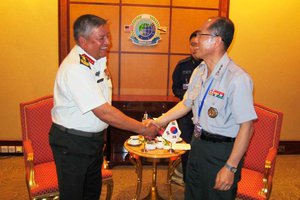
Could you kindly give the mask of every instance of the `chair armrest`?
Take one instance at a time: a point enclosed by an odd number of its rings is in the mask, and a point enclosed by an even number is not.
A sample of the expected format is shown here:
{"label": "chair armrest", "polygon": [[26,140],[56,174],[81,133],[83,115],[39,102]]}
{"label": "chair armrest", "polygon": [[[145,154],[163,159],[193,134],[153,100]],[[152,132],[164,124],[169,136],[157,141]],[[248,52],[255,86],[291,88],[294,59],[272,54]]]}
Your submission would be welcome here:
{"label": "chair armrest", "polygon": [[23,140],[24,155],[26,159],[26,161],[34,160],[33,159],[33,148],[30,140],[25,140],[24,142]]}
{"label": "chair armrest", "polygon": [[271,168],[272,165],[276,157],[277,153],[277,148],[273,147],[271,148],[270,148],[266,158],[265,164],[265,168]]}
{"label": "chair armrest", "polygon": [[35,181],[34,174],[34,157],[33,148],[30,140],[25,140],[24,142],[23,140],[24,155],[25,159],[26,171],[26,175],[28,182],[29,187],[32,188],[37,186],[37,185]]}
{"label": "chair armrest", "polygon": [[272,185],[272,177],[270,176],[270,172],[273,164],[275,160],[277,153],[277,148],[273,147],[271,148],[270,148],[265,161],[265,169],[263,177],[263,188],[261,190],[260,194],[264,196],[268,199],[268,195],[269,197],[271,190],[270,192]]}

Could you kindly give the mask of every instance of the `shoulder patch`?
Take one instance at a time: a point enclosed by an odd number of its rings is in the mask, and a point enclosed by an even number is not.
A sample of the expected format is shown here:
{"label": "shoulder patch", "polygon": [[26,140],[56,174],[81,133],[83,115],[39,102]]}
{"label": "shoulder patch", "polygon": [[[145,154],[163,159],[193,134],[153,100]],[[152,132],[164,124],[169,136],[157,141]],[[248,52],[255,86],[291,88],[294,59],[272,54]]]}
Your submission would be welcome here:
{"label": "shoulder patch", "polygon": [[79,53],[80,60],[80,64],[81,64],[89,68],[90,69],[91,69],[89,61],[84,55],[80,54]]}

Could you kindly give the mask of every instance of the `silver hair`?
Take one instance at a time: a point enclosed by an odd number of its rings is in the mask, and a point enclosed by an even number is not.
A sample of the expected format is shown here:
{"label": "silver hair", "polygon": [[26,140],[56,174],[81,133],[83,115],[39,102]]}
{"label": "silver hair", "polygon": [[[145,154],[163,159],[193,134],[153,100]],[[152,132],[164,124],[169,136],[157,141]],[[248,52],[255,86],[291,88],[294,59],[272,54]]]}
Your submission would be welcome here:
{"label": "silver hair", "polygon": [[89,37],[93,29],[106,24],[107,22],[107,20],[97,16],[89,14],[85,15],[83,15],[78,18],[73,24],[74,38],[77,43],[80,36],[81,36],[85,38]]}

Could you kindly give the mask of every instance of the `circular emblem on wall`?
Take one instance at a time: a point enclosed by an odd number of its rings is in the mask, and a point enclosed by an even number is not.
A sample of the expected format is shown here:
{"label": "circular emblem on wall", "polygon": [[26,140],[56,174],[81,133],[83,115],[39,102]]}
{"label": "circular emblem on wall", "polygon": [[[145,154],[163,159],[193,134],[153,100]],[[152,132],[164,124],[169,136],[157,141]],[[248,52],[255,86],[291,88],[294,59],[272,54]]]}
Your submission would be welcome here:
{"label": "circular emblem on wall", "polygon": [[130,38],[134,44],[148,46],[152,45],[156,45],[160,39],[160,33],[162,32],[166,32],[165,28],[161,28],[159,23],[157,19],[153,16],[148,14],[143,14],[136,16],[132,21],[131,25],[125,25],[125,32],[130,32]]}

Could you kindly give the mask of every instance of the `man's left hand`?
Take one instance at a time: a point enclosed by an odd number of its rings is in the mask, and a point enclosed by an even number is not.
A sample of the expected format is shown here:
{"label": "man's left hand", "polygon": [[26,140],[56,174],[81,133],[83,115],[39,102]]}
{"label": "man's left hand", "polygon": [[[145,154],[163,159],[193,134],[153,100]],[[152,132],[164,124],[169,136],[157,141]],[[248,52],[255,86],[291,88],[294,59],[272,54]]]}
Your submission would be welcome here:
{"label": "man's left hand", "polygon": [[215,183],[214,189],[221,190],[225,191],[230,189],[234,181],[234,174],[225,167],[223,167],[217,174],[216,178]]}

